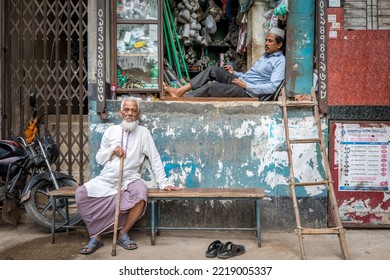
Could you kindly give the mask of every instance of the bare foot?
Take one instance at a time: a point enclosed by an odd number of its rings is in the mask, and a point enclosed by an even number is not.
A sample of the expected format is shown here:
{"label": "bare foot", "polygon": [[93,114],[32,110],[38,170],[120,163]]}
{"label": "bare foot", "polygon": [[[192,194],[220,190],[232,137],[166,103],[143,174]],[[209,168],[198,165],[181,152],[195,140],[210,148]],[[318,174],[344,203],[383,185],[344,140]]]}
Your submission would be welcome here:
{"label": "bare foot", "polygon": [[179,97],[181,96],[177,89],[173,88],[169,86],[165,83],[163,83],[164,94],[168,94],[170,96],[175,97]]}
{"label": "bare foot", "polygon": [[295,101],[311,101],[311,96],[308,94],[302,94],[300,95],[296,95],[295,97]]}

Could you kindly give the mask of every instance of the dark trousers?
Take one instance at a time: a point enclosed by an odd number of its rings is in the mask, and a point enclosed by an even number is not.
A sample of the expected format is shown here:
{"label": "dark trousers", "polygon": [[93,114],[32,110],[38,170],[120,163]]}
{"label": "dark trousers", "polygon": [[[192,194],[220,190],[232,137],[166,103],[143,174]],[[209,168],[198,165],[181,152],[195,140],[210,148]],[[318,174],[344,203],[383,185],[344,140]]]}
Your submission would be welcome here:
{"label": "dark trousers", "polygon": [[193,90],[190,94],[190,96],[197,97],[251,97],[246,94],[246,90],[239,86],[235,85],[231,83],[233,79],[237,77],[227,72],[223,67],[212,66],[207,68],[189,81],[191,85]]}

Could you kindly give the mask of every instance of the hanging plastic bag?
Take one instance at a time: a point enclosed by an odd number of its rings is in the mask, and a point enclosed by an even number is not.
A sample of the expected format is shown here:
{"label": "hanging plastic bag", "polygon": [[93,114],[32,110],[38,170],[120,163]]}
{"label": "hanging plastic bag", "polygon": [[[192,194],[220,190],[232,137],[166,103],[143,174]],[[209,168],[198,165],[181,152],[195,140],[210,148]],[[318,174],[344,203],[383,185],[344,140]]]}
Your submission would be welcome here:
{"label": "hanging plastic bag", "polygon": [[214,34],[217,30],[216,22],[215,21],[212,15],[209,14],[206,18],[204,23],[206,31],[210,34]]}
{"label": "hanging plastic bag", "polygon": [[287,14],[288,10],[288,2],[287,0],[284,0],[280,1],[278,5],[277,4],[277,8],[276,6],[274,10],[274,15],[277,16],[283,16]]}
{"label": "hanging plastic bag", "polygon": [[240,12],[242,13],[246,13],[244,12],[248,11],[251,6],[253,2],[253,0],[239,0],[240,8]]}
{"label": "hanging plastic bag", "polygon": [[278,27],[278,15],[277,17],[274,13],[269,20],[268,23],[269,28],[276,27]]}
{"label": "hanging plastic bag", "polygon": [[245,13],[240,24],[239,30],[239,34],[238,39],[236,51],[240,54],[242,55],[246,52],[247,48],[246,44],[247,32],[247,18]]}

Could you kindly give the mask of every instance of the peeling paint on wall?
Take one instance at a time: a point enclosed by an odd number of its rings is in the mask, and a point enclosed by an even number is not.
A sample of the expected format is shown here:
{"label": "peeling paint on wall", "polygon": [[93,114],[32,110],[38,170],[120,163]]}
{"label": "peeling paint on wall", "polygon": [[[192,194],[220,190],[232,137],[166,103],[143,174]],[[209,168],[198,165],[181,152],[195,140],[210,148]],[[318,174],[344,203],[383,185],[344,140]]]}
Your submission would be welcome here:
{"label": "peeling paint on wall", "polygon": [[[225,102],[209,104],[197,103],[162,103],[150,102],[142,104],[143,108],[142,124],[149,128],[154,138],[164,164],[166,173],[177,185],[189,188],[202,187],[218,187],[222,188],[237,187],[263,187],[268,195],[275,195],[288,196],[289,171],[284,132],[284,127],[280,108],[277,104],[273,105],[254,103],[237,103],[227,106]],[[293,155],[295,162],[295,172],[296,180],[321,180],[322,169],[317,149],[309,144],[293,147]],[[304,111],[290,118],[290,137],[309,137],[317,133],[315,119]],[[102,134],[108,126],[121,121],[116,114],[112,114],[104,124],[98,117],[94,116],[91,125],[91,143],[97,151]],[[327,196],[324,188],[303,188],[298,192],[298,196]],[[93,157],[90,163],[93,167]],[[98,172],[98,166],[94,172]]]}

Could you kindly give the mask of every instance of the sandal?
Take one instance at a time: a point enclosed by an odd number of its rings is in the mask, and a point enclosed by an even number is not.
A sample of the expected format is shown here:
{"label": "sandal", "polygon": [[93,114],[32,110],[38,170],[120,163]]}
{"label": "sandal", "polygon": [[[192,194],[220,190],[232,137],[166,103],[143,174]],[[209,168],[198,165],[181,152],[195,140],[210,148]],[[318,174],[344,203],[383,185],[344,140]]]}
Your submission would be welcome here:
{"label": "sandal", "polygon": [[123,234],[116,242],[116,244],[121,246],[122,247],[127,250],[133,250],[138,248],[138,246],[135,242],[131,240],[129,235],[127,234]]}
{"label": "sandal", "polygon": [[83,247],[82,248],[80,251],[81,254],[85,254],[85,255],[94,253],[95,251],[104,245],[102,241],[99,241],[96,237],[92,237],[89,241],[89,243]]}
{"label": "sandal", "polygon": [[224,247],[224,245],[220,240],[216,240],[209,245],[207,250],[205,254],[207,258],[213,258],[217,256],[218,251]]}
{"label": "sandal", "polygon": [[230,241],[226,243],[220,251],[218,251],[217,256],[218,258],[225,259],[243,254],[244,252],[245,254],[245,246],[236,244],[234,244]]}

